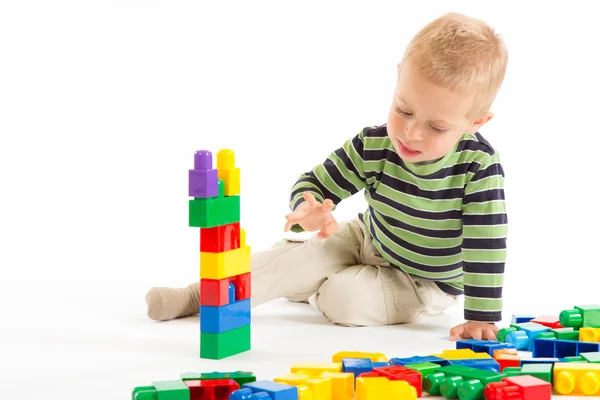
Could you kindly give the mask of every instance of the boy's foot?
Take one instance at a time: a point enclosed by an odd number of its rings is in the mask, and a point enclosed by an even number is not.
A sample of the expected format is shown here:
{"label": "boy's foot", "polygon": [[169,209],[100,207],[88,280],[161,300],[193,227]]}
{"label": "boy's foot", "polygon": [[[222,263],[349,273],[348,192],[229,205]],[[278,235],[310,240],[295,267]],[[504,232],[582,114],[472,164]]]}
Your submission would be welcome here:
{"label": "boy's foot", "polygon": [[195,283],[187,287],[179,288],[155,287],[149,290],[145,297],[147,305],[147,314],[150,319],[158,321],[164,321],[191,316],[199,313],[199,283]]}

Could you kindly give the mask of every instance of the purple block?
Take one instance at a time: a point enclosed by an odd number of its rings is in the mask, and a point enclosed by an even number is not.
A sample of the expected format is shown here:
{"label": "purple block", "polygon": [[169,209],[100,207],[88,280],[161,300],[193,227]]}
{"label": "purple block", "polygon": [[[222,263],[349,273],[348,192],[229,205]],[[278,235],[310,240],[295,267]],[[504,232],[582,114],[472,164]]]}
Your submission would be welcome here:
{"label": "purple block", "polygon": [[213,168],[212,167],[212,152],[205,150],[200,150],[195,153],[194,158],[194,169],[189,170],[189,197],[203,198],[218,197],[218,170]]}

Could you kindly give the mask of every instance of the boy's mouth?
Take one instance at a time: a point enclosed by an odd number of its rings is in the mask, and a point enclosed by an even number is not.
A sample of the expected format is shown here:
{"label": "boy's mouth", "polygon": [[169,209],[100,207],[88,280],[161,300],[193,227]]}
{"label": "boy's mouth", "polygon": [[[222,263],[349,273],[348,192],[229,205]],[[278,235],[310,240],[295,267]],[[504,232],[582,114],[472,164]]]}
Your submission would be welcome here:
{"label": "boy's mouth", "polygon": [[399,148],[402,154],[406,156],[413,157],[420,154],[421,153],[420,151],[411,149],[407,147],[399,140],[398,139]]}

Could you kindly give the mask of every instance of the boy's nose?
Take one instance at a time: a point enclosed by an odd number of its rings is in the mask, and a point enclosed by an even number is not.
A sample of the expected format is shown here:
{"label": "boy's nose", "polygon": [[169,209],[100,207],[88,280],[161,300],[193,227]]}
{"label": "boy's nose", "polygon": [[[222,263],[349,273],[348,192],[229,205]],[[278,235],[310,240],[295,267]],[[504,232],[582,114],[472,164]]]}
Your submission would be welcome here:
{"label": "boy's nose", "polygon": [[411,124],[406,127],[404,131],[405,135],[409,140],[414,141],[420,141],[422,138],[420,131],[416,125],[417,124]]}

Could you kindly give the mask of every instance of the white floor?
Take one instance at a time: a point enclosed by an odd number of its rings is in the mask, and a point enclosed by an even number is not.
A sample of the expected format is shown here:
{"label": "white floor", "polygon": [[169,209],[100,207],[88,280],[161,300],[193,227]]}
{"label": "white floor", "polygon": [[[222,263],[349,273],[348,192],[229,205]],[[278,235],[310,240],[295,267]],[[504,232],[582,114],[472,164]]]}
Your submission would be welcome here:
{"label": "white floor", "polygon": [[[51,298],[39,300],[39,309],[27,312],[15,307],[20,300],[16,295],[6,309],[15,311],[2,325],[1,386],[1,398],[22,399],[72,399],[101,400],[130,399],[133,387],[150,384],[155,380],[177,379],[181,372],[195,372],[245,370],[253,371],[259,379],[272,379],[287,372],[291,364],[298,361],[330,361],[332,354],[342,350],[381,352],[390,357],[403,357],[432,354],[454,346],[448,339],[448,327],[461,319],[460,306],[444,315],[427,319],[411,325],[375,328],[349,328],[332,325],[308,305],[277,301],[258,307],[253,314],[253,349],[249,352],[221,361],[203,360],[199,358],[199,322],[197,317],[160,323],[149,320],[144,313],[143,298],[133,293],[124,296],[116,284],[114,292],[85,294],[85,285],[72,293],[62,292]],[[24,296],[35,296],[34,288]]]}

